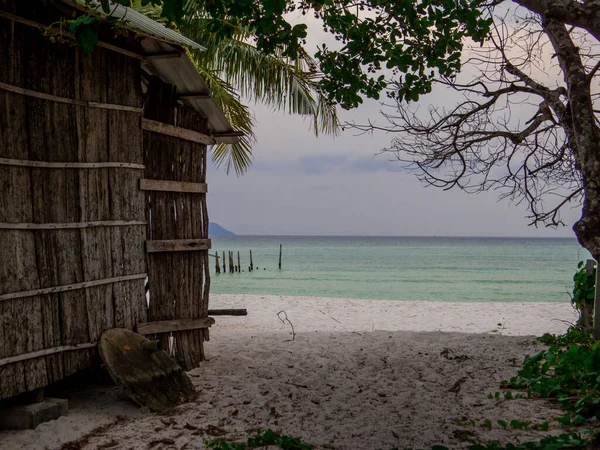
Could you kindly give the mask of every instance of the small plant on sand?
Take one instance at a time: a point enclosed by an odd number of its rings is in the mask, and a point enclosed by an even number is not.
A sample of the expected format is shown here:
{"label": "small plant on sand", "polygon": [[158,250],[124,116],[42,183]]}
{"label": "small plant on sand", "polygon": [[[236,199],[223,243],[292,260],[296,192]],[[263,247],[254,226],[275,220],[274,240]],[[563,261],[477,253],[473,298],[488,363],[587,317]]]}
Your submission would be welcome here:
{"label": "small plant on sand", "polygon": [[227,442],[221,439],[215,439],[205,443],[207,449],[222,450],[244,450],[256,448],[260,448],[272,445],[278,446],[284,450],[310,450],[313,448],[299,439],[277,433],[270,429],[265,430],[257,430],[244,442]]}
{"label": "small plant on sand", "polygon": [[[557,420],[564,425],[580,425],[592,418],[600,419],[600,343],[587,344],[573,344],[566,346],[555,345],[534,355],[526,357],[523,363],[523,367],[516,376],[502,383],[505,388],[525,390],[528,397],[555,398],[567,415]],[[563,335],[559,340],[565,339]]]}
{"label": "small plant on sand", "polygon": [[573,326],[568,329],[566,333],[562,335],[555,335],[547,333],[537,339],[541,343],[551,346],[565,347],[574,344],[578,345],[591,346],[594,342],[591,330],[589,329],[585,329],[579,326]]}

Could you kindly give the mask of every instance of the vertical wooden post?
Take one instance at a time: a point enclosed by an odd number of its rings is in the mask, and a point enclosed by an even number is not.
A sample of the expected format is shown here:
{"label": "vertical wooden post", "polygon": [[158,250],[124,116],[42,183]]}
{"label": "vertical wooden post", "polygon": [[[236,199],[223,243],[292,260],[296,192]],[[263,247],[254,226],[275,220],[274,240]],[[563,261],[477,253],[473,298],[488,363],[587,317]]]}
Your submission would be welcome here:
{"label": "vertical wooden post", "polygon": [[240,253],[238,250],[237,254],[237,258],[238,272],[241,272],[240,254]]}
{"label": "vertical wooden post", "polygon": [[594,312],[593,331],[593,335],[594,339],[599,340],[600,338],[600,278],[600,267],[596,266],[595,287]]}
{"label": "vertical wooden post", "polygon": [[222,252],[223,262],[222,260],[223,273],[227,273],[226,266],[225,251]]}
{"label": "vertical wooden post", "polygon": [[229,254],[229,265],[230,273],[234,273],[234,264],[233,255],[233,251],[230,251]]}
{"label": "vertical wooden post", "polygon": [[221,271],[220,269],[219,258],[218,251],[216,251],[215,254],[216,261],[215,266],[215,270],[218,275]]}
{"label": "vertical wooden post", "polygon": [[252,250],[250,250],[250,269],[248,270],[253,271],[254,268],[253,263],[252,254]]}
{"label": "vertical wooden post", "polygon": [[282,265],[282,244],[280,244],[279,261],[279,269],[281,269]]}

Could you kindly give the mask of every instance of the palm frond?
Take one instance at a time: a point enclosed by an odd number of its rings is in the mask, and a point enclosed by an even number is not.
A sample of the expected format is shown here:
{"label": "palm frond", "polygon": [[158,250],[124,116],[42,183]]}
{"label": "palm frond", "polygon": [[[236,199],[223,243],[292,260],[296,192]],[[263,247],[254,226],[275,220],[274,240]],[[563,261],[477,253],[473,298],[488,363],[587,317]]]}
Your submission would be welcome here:
{"label": "palm frond", "polygon": [[198,64],[216,71],[228,82],[235,86],[243,96],[265,104],[276,110],[295,115],[312,116],[311,126],[316,134],[322,133],[335,134],[340,130],[335,107],[328,99],[319,84],[320,76],[315,68],[316,64],[306,52],[302,52],[293,59],[285,58],[279,54],[269,55],[262,52],[248,42],[250,34],[243,29],[232,39],[220,38],[209,32],[208,19],[200,17],[195,17],[182,26],[182,33],[206,47],[206,52],[193,52]]}
{"label": "palm frond", "polygon": [[[228,174],[233,168],[238,176],[246,172],[252,162],[252,147],[256,140],[253,130],[255,122],[249,108],[241,102],[241,96],[267,105],[275,110],[311,118],[310,125],[316,135],[323,133],[336,135],[340,128],[335,107],[320,88],[316,62],[303,50],[294,59],[286,58],[280,54],[266,55],[248,42],[252,37],[248,30],[240,29],[232,39],[218,37],[210,32],[209,19],[200,11],[194,11],[194,1],[187,0],[190,13],[187,20],[178,31],[206,47],[206,51],[194,51],[190,53],[195,64],[208,86],[216,101],[233,127],[245,134],[237,144],[220,144],[212,148],[212,160],[219,167],[224,166]],[[161,9],[150,4],[142,6],[142,0],[132,0],[132,7],[155,20],[161,21]]]}

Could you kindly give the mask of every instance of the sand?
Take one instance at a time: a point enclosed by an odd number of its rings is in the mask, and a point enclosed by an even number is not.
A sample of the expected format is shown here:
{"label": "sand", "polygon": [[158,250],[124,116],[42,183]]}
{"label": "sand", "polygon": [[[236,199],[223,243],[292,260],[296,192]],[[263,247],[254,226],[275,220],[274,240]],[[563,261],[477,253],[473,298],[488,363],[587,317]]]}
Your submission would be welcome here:
{"label": "sand", "polygon": [[[189,373],[199,392],[198,399],[162,415],[145,412],[128,401],[115,386],[72,387],[63,393],[70,399],[70,415],[39,426],[36,430],[0,433],[0,449],[108,448],[123,449],[173,448],[202,449],[209,429],[225,432],[223,439],[244,439],[248,430],[267,427],[302,439],[317,448],[358,449],[424,448],[439,444],[454,448],[467,448],[468,440],[516,442],[539,438],[559,431],[551,420],[549,432],[504,430],[497,425],[497,420],[528,420],[535,424],[561,415],[555,404],[541,400],[489,400],[486,395],[500,391],[499,382],[515,374],[524,356],[544,348],[529,337],[547,332],[560,333],[577,317],[569,304],[401,302],[390,301],[242,295],[212,295],[211,308],[247,307],[248,317],[218,317],[207,346],[208,361]],[[494,423],[491,430],[481,426],[487,418]],[[290,323],[279,320],[287,315],[295,330],[292,335]]]}

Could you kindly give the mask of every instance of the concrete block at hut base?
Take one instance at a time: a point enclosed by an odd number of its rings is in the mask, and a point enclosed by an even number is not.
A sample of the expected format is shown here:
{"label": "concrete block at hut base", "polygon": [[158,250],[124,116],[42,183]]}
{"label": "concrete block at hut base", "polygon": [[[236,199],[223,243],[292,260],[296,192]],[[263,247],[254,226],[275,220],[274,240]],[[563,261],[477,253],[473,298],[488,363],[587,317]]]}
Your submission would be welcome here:
{"label": "concrete block at hut base", "polygon": [[42,423],[57,419],[61,416],[68,414],[68,401],[64,399],[45,398],[43,402],[11,407],[10,408],[0,409],[0,430],[29,429],[33,429]]}

